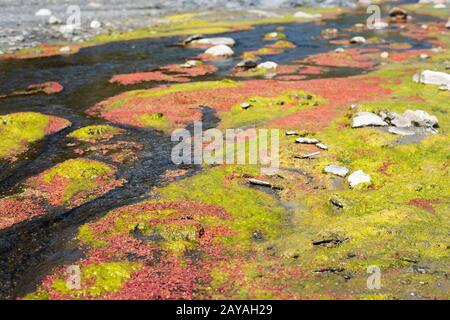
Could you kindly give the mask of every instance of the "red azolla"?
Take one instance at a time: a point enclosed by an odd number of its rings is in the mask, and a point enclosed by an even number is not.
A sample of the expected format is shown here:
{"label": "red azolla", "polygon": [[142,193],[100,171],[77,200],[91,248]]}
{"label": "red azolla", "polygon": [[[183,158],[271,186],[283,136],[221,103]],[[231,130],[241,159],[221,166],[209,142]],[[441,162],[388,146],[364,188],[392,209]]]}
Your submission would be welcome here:
{"label": "red azolla", "polygon": [[116,75],[111,78],[109,82],[112,83],[116,83],[122,85],[129,85],[152,81],[156,81],[179,82],[189,82],[190,80],[189,78],[171,75],[168,75],[160,71],[152,71],[150,72],[143,72],[137,73]]}
{"label": "red azolla", "polygon": [[427,199],[417,198],[409,201],[408,204],[424,210],[429,212],[433,214],[435,214],[435,209],[433,205],[439,203],[440,203],[440,199]]}
{"label": "red azolla", "polygon": [[0,230],[11,226],[18,223],[44,214],[45,210],[40,199],[30,196],[26,196],[20,197],[0,199]]}
{"label": "red azolla", "polygon": [[62,91],[63,91],[64,87],[59,82],[51,81],[50,82],[46,82],[37,84],[30,85],[24,90],[15,91],[4,95],[0,95],[0,98],[4,98],[16,96],[30,95],[42,93],[49,95],[58,93]]}

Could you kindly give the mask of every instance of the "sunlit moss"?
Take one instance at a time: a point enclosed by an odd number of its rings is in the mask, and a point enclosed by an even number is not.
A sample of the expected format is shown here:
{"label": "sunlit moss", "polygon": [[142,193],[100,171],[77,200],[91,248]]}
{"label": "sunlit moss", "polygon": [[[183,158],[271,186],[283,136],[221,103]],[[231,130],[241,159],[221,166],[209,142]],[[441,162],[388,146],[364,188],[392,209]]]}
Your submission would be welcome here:
{"label": "sunlit moss", "polygon": [[98,140],[107,138],[115,135],[123,131],[119,130],[121,129],[108,125],[95,125],[91,126],[87,126],[74,131],[67,136],[80,140]]}

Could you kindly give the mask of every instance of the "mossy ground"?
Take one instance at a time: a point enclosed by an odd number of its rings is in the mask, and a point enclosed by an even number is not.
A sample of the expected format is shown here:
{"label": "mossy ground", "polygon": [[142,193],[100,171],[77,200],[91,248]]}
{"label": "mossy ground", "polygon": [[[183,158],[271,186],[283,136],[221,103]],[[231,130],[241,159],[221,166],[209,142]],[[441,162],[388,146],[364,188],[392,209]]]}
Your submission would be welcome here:
{"label": "mossy ground", "polygon": [[[26,151],[31,143],[41,140],[47,135],[62,129],[69,124],[67,121],[53,117],[38,113],[30,112],[24,112],[20,113],[16,113],[0,116],[0,134],[2,137],[0,140],[0,160],[17,156]],[[61,122],[56,127],[52,127],[52,122],[56,121]]]}

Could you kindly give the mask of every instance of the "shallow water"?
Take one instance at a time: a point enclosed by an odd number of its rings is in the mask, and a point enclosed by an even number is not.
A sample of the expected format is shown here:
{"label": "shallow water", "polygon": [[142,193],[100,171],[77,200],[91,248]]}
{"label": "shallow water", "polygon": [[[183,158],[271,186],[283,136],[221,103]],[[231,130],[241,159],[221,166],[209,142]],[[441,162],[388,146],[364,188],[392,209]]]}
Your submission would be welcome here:
{"label": "shallow water", "polygon": [[[62,117],[71,121],[74,129],[87,125],[107,123],[101,119],[88,117],[83,113],[86,109],[107,98],[132,89],[153,87],[159,84],[145,84],[121,87],[107,82],[115,74],[150,70],[167,64],[180,63],[202,52],[202,50],[188,48],[178,45],[183,38],[173,37],[160,39],[140,40],[112,43],[85,49],[74,55],[22,60],[0,60],[0,94],[20,89],[32,84],[50,81],[59,81],[66,87],[63,92],[54,96],[39,95],[4,99],[0,101],[0,114],[24,111],[35,111]],[[124,127],[132,133],[125,139],[142,143],[145,149],[137,154],[139,159],[132,167],[119,166],[119,176],[130,181],[125,186],[82,206],[69,211],[24,222],[0,233],[0,298],[15,298],[33,290],[36,284],[55,266],[77,260],[83,255],[73,240],[79,225],[102,215],[114,208],[141,201],[152,187],[160,185],[162,174],[168,169],[177,167],[170,162],[171,141],[169,136],[153,130]],[[318,38],[324,28],[348,28],[357,23],[364,23],[366,16],[352,14],[327,22],[324,26],[311,23],[283,25],[288,39],[296,44],[297,48],[287,50],[283,53],[275,56],[266,56],[265,59],[281,63],[302,59],[310,55],[333,50],[338,47]],[[17,184],[60,162],[74,157],[73,151],[64,146],[70,141],[65,137],[67,130],[47,139],[45,144],[36,146],[33,151],[37,157],[31,161],[25,161],[0,183],[0,195],[15,193]],[[276,29],[279,25],[263,25],[253,30],[223,34],[232,37],[237,41],[235,58],[216,63],[220,70],[214,75],[199,77],[194,81],[229,78],[226,74],[237,64],[240,52],[259,49],[264,46],[263,35]],[[330,68],[324,73],[310,77],[343,77],[364,73],[370,70],[351,68]],[[429,48],[428,44],[399,36],[398,32],[386,32],[382,36],[387,42],[406,42],[412,45],[412,49]],[[217,121],[212,110],[204,110],[205,121],[214,126]],[[378,36],[377,32],[368,31],[357,34],[367,37]],[[196,167],[187,167],[191,175],[200,169]]]}

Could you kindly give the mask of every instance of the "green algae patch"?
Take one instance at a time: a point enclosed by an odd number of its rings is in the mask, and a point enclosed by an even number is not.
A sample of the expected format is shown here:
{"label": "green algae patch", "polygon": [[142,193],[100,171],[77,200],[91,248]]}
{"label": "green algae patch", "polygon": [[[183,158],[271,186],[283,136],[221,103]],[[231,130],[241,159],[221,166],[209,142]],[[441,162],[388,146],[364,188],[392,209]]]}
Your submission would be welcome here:
{"label": "green algae patch", "polygon": [[124,131],[120,129],[109,125],[95,125],[91,126],[87,126],[74,131],[68,135],[69,137],[84,141],[94,141],[108,139],[112,138],[114,136],[123,132]]}
{"label": "green algae patch", "polygon": [[428,15],[441,18],[448,18],[448,8],[447,10],[440,8],[434,8],[434,3],[428,4],[423,4],[418,3],[414,4],[408,4],[402,5],[403,8],[411,12],[418,14]]}
{"label": "green algae patch", "polygon": [[324,103],[324,99],[315,95],[309,94],[300,90],[296,90],[283,93],[282,95],[272,98],[262,97],[258,96],[249,98],[246,102],[250,107],[244,109],[241,104],[234,105],[230,112],[222,113],[221,115],[222,121],[220,125],[221,128],[233,128],[251,126],[259,124],[291,114],[298,111],[314,107]]}
{"label": "green algae patch", "polygon": [[[158,190],[158,193],[165,199],[172,201],[194,201],[218,206],[222,208],[231,215],[231,219],[227,224],[237,233],[226,242],[246,244],[251,240],[252,234],[255,230],[260,230],[267,239],[273,239],[280,235],[280,224],[287,213],[284,208],[279,205],[274,197],[261,191],[245,186],[239,178],[245,174],[257,174],[257,168],[232,166],[224,166],[210,169],[199,175],[170,185]],[[235,176],[239,179],[231,178]]]}
{"label": "green algae patch", "polygon": [[151,127],[156,128],[162,130],[166,130],[170,129],[170,126],[166,119],[162,113],[156,112],[158,113],[155,113],[139,115],[138,118],[140,122],[143,127]]}
{"label": "green algae patch", "polygon": [[76,298],[89,298],[87,297],[95,298],[103,295],[107,293],[114,293],[119,291],[123,284],[125,282],[130,279],[133,272],[138,271],[141,265],[125,261],[119,262],[107,262],[89,265],[81,267],[81,289],[73,289],[67,286],[67,280],[63,279],[56,279],[53,283],[53,289],[63,294]]}
{"label": "green algae patch", "polygon": [[0,134],[2,137],[0,140],[0,159],[13,158],[27,150],[30,144],[41,140],[47,135],[56,132],[69,125],[68,121],[58,118],[38,113],[30,112],[23,112],[0,116]]}
{"label": "green algae patch", "polygon": [[[50,202],[57,204],[58,203],[70,204],[75,199],[81,196],[90,198],[96,194],[95,190],[101,186],[106,189],[110,189],[114,184],[114,179],[115,169],[101,162],[85,159],[71,159],[59,164],[45,172],[39,177],[45,185],[37,185],[38,188],[44,188],[49,194],[50,198],[57,197]],[[33,181],[29,185],[33,185],[38,182]]]}

